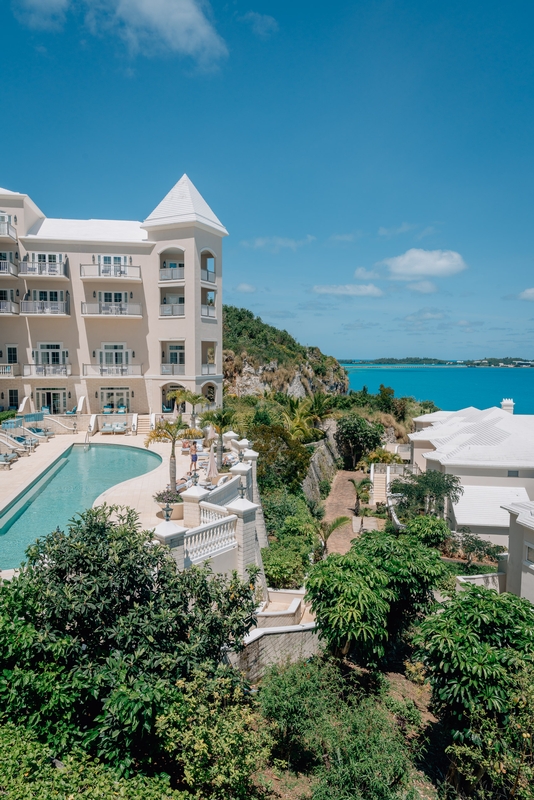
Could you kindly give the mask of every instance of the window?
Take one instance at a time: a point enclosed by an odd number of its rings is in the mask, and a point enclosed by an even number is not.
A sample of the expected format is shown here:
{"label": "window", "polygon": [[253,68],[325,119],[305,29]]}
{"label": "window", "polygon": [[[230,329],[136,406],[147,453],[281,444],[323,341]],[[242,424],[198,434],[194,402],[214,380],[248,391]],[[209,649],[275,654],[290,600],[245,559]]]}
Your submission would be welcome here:
{"label": "window", "polygon": [[100,388],[100,398],[102,409],[110,409],[114,410],[120,408],[125,408],[128,412],[130,408],[130,392],[129,388],[121,388],[112,387],[108,388]]}
{"label": "window", "polygon": [[534,545],[530,543],[525,543],[525,561],[530,565],[534,565]]}
{"label": "window", "polygon": [[66,365],[68,358],[68,350],[63,349],[62,343],[39,343],[38,349],[33,351],[32,356],[35,364],[48,365]]}
{"label": "window", "polygon": [[184,345],[169,345],[168,349],[169,351],[169,364],[176,364],[185,365],[185,349]]}
{"label": "window", "polygon": [[6,349],[7,351],[7,364],[18,364],[18,355],[17,346],[11,345],[7,345]]}
{"label": "window", "polygon": [[9,408],[14,408],[18,409],[19,403],[19,394],[18,389],[9,389]]}
{"label": "window", "polygon": [[64,302],[64,290],[59,291],[55,290],[50,291],[42,290],[33,290],[33,300],[43,302]]}
{"label": "window", "polygon": [[9,251],[0,251],[0,261],[8,261],[12,263],[13,263],[13,252]]}
{"label": "window", "polygon": [[508,477],[512,477],[516,478],[519,477],[519,471],[517,470],[508,470]]}
{"label": "window", "polygon": [[127,366],[130,361],[131,351],[126,348],[126,343],[102,343],[102,346],[98,353],[99,362],[101,366]]}
{"label": "window", "polygon": [[114,292],[106,291],[104,292],[99,292],[98,295],[99,302],[109,304],[113,303],[117,304],[126,303],[128,302],[128,292]]}

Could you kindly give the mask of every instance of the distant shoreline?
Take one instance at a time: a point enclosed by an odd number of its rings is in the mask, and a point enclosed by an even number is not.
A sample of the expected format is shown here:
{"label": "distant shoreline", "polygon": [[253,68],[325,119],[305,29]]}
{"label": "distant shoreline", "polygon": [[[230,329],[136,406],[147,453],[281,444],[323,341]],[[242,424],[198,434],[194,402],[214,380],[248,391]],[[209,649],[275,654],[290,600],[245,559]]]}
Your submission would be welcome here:
{"label": "distant shoreline", "polygon": [[384,363],[362,362],[346,361],[338,359],[338,363],[346,369],[354,368],[363,369],[402,369],[406,368],[417,369],[425,369],[429,368],[442,369],[532,369],[534,365],[516,365],[510,364],[496,365],[462,364],[458,363],[452,364],[436,364],[404,363]]}

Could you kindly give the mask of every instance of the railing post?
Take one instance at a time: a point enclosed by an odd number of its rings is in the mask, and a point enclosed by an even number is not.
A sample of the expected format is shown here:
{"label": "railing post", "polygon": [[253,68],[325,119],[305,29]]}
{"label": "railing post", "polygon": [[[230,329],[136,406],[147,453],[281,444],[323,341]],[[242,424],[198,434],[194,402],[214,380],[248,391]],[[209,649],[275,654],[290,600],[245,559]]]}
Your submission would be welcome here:
{"label": "railing post", "polygon": [[186,532],[186,528],[179,526],[174,522],[170,520],[160,523],[154,530],[155,537],[160,543],[169,547],[179,571],[184,571],[184,535]]}
{"label": "railing post", "polygon": [[228,470],[235,476],[241,476],[241,482],[246,488],[246,492],[249,499],[253,500],[252,481],[253,469],[251,464],[248,464],[243,462],[235,465]]}
{"label": "railing post", "polygon": [[259,506],[256,515],[256,531],[260,548],[264,548],[268,547],[268,539],[264,516],[257,481],[257,465],[259,453],[250,448],[243,450],[245,460],[251,464],[251,492],[250,499]]}
{"label": "railing post", "polygon": [[256,511],[258,506],[246,499],[239,498],[229,503],[226,507],[230,514],[237,516],[236,525],[237,555],[237,569],[241,579],[246,577],[246,567],[252,564],[256,564]]}
{"label": "railing post", "polygon": [[184,516],[183,520],[185,528],[194,528],[200,526],[200,502],[209,496],[209,491],[197,486],[192,486],[181,494],[184,504]]}

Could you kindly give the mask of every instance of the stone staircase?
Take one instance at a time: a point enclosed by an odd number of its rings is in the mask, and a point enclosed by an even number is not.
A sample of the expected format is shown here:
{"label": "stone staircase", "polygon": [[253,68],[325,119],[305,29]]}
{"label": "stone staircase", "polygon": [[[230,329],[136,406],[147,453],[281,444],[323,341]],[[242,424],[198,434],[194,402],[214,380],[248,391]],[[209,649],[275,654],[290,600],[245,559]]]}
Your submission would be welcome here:
{"label": "stone staircase", "polygon": [[386,473],[375,473],[373,481],[373,493],[372,500],[374,504],[379,503],[385,503],[387,498],[386,494],[387,486],[387,477]]}
{"label": "stone staircase", "polygon": [[150,430],[150,414],[138,414],[137,434],[143,438],[144,438],[149,434]]}

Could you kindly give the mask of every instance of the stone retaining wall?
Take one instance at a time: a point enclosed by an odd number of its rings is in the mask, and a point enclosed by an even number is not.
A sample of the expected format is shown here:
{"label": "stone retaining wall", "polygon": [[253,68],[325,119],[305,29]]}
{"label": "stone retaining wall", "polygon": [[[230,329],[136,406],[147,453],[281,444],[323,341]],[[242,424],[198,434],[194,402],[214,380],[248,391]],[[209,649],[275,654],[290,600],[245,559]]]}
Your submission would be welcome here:
{"label": "stone retaining wall", "polygon": [[308,658],[320,652],[321,647],[314,623],[308,623],[290,627],[264,628],[255,630],[247,636],[245,650],[241,653],[231,655],[230,660],[233,666],[245,673],[247,679],[254,683],[261,679],[267,668],[274,664],[283,664]]}

